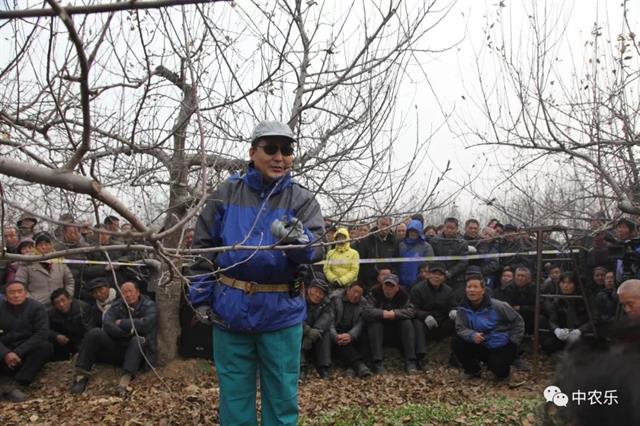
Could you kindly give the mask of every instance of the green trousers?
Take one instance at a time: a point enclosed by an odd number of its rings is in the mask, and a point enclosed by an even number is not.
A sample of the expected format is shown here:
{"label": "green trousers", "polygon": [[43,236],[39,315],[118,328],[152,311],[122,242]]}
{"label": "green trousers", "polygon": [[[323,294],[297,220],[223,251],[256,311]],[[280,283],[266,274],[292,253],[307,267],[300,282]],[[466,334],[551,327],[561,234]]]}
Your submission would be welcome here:
{"label": "green trousers", "polygon": [[214,357],[220,390],[219,407],[220,424],[224,426],[257,425],[256,402],[256,375],[259,370],[261,395],[262,424],[267,426],[276,425],[296,425],[298,416],[298,403],[297,399],[300,362],[300,349],[302,337],[302,324],[280,330],[255,334],[230,332],[214,327]]}

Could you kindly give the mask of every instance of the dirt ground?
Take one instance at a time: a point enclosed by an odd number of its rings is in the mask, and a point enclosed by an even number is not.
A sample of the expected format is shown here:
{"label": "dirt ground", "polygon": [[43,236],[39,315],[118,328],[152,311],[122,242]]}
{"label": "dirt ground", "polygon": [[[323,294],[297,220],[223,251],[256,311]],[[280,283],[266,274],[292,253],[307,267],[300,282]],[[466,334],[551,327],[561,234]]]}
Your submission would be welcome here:
{"label": "dirt ground", "polygon": [[[117,368],[98,365],[86,392],[79,396],[70,395],[68,391],[72,378],[71,362],[48,363],[44,372],[31,387],[28,401],[18,404],[0,402],[0,425],[44,424],[75,425],[83,424],[164,425],[217,424],[217,406],[218,393],[213,364],[206,360],[186,359],[175,361],[158,371],[160,379],[152,372],[141,375],[132,382],[129,395],[125,398],[116,397],[113,391],[119,376]],[[460,370],[445,368],[448,352],[443,345],[430,356],[430,369],[414,376],[404,375],[397,352],[387,355],[387,373],[367,379],[345,378],[342,369],[334,367],[330,380],[321,380],[314,372],[301,381],[299,393],[301,418],[310,421],[347,406],[375,407],[380,406],[393,408],[412,403],[438,402],[452,404],[466,404],[480,400],[487,395],[501,395],[511,398],[542,398],[542,390],[551,382],[552,366],[548,360],[543,361],[541,373],[536,380],[532,372],[514,372],[511,383],[522,384],[514,388],[486,380],[460,381]]]}

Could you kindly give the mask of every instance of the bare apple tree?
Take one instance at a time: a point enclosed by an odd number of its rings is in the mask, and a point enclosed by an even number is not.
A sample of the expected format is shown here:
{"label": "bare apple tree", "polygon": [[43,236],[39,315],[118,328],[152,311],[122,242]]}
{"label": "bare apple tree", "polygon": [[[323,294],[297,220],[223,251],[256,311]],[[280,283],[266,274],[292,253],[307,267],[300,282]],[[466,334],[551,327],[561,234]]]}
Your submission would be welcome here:
{"label": "bare apple tree", "polygon": [[[614,203],[623,212],[636,215],[640,213],[640,173],[637,160],[640,138],[639,120],[640,116],[640,45],[630,23],[631,9],[638,15],[638,6],[625,1],[620,6],[619,25],[595,23],[588,39],[568,46],[568,40],[577,38],[576,34],[567,34],[571,10],[559,8],[559,3],[533,2],[525,12],[528,16],[518,38],[512,36],[517,24],[509,22],[508,4],[501,7],[485,28],[485,41],[477,56],[479,89],[474,101],[485,120],[481,125],[469,125],[460,120],[459,131],[465,134],[468,146],[497,147],[511,159],[511,163],[503,166],[503,177],[516,185],[502,187],[499,192],[510,191],[538,198],[536,203],[552,203],[557,207],[573,199],[569,212],[586,218],[588,211],[605,211]],[[522,170],[533,172],[539,170],[537,188],[531,189],[530,183],[518,184],[514,177]],[[563,193],[569,181],[576,192],[567,197]],[[485,197],[487,203],[495,204],[496,193]],[[554,202],[541,196],[556,191]],[[485,72],[494,66],[496,74]],[[586,205],[588,209],[577,212]]]}
{"label": "bare apple tree", "polygon": [[411,160],[400,164],[395,158],[403,122],[397,100],[407,69],[429,52],[427,36],[449,13],[450,3],[390,1],[343,3],[308,1],[217,2],[165,0],[109,3],[87,2],[77,6],[63,6],[55,0],[48,0],[44,9],[41,2],[0,13],[4,52],[0,65],[0,128],[2,135],[0,166],[4,203],[15,210],[29,211],[54,224],[59,213],[92,214],[99,221],[101,211],[114,212],[132,224],[134,231],[125,235],[141,242],[126,249],[152,249],[164,263],[164,274],[156,295],[160,313],[159,349],[161,362],[171,361],[176,352],[179,300],[187,279],[181,274],[186,252],[181,247],[184,231],[204,204],[208,193],[230,174],[246,167],[247,136],[258,119],[279,119],[287,122],[299,139],[294,175],[317,194],[327,213],[339,219],[357,211],[414,211],[434,203],[439,175],[412,189],[413,197],[404,197],[409,182],[416,177],[428,146],[428,139],[413,141]]}

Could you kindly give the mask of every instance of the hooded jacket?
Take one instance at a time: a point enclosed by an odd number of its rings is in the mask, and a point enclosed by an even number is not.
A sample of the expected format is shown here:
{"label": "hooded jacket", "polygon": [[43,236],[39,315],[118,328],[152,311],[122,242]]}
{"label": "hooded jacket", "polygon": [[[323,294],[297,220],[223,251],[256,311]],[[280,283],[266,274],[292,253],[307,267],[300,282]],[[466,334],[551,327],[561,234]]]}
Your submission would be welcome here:
{"label": "hooded jacket", "polygon": [[[340,287],[345,287],[357,280],[359,269],[359,253],[355,250],[351,248],[349,242],[336,244],[334,249],[329,250],[326,257],[326,263],[323,271],[328,283],[337,283]],[[348,240],[350,237],[346,228],[338,228],[335,236],[342,235]],[[329,263],[335,261],[341,263]]]}
{"label": "hooded jacket", "polygon": [[[434,251],[431,245],[424,240],[421,221],[413,220],[407,225],[407,236],[399,243],[398,250],[399,257],[413,258],[430,257],[434,256]],[[401,262],[398,267],[399,276],[401,285],[408,289],[419,280],[419,266],[425,261],[416,261],[412,262],[408,261],[406,262]],[[415,239],[409,237],[409,231],[416,231],[419,237]]]}
{"label": "hooded jacket", "polygon": [[[242,290],[219,284],[215,279],[213,272],[217,267],[223,269],[226,276],[240,280],[255,282],[259,284],[286,284],[291,283],[300,264],[312,263],[322,258],[322,249],[317,247],[306,247],[300,249],[284,251],[270,250],[230,250],[206,255],[192,266],[191,272],[194,277],[189,292],[190,302],[195,307],[209,304],[228,330],[243,332],[265,332],[279,330],[302,323],[306,315],[306,304],[303,295],[292,297],[287,292],[259,292],[249,295]],[[232,175],[210,197],[198,219],[194,236],[193,249],[226,246],[231,246],[235,244],[268,246],[279,242],[271,231],[271,224],[277,219],[297,217],[303,224],[305,233],[312,244],[323,234],[323,219],[319,205],[311,192],[294,181],[289,174],[273,182],[265,183],[260,173],[250,164],[245,175]]]}
{"label": "hooded jacket", "polygon": [[456,317],[455,326],[456,332],[459,337],[468,342],[473,343],[473,336],[478,332],[483,332],[485,339],[481,344],[490,349],[494,349],[504,346],[510,341],[517,345],[520,343],[524,334],[524,321],[520,315],[507,303],[490,298],[486,293],[481,303],[477,308],[474,308],[466,297],[458,308]]}

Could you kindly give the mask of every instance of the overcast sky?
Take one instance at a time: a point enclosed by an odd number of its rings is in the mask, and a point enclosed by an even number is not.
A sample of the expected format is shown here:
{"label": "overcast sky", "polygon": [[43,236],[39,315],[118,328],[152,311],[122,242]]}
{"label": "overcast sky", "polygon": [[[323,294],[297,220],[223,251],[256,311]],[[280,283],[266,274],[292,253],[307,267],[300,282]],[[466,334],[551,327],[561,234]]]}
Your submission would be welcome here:
{"label": "overcast sky", "polygon": [[[416,82],[408,85],[403,100],[407,105],[407,111],[414,105],[420,117],[420,134],[426,134],[432,129],[440,128],[433,138],[429,167],[442,168],[450,159],[453,170],[450,174],[451,182],[446,183],[449,190],[454,190],[458,183],[467,181],[470,174],[484,163],[481,153],[487,154],[488,166],[483,169],[484,178],[475,182],[474,189],[487,195],[496,191],[495,184],[500,181],[500,168],[508,164],[512,154],[505,150],[496,152],[490,151],[486,148],[464,149],[468,145],[479,141],[473,138],[461,138],[458,134],[461,130],[460,122],[473,123],[482,129],[484,119],[474,104],[482,100],[478,90],[478,74],[476,70],[476,57],[480,58],[482,76],[485,81],[491,81],[498,76],[493,60],[486,50],[486,35],[484,30],[493,23],[493,35],[504,32],[512,49],[522,46],[520,59],[525,61],[531,35],[528,16],[533,13],[534,6],[538,15],[549,17],[546,22],[549,31],[558,42],[555,53],[563,59],[560,70],[569,81],[575,69],[578,73],[588,71],[587,56],[592,50],[584,45],[593,39],[591,34],[595,23],[601,28],[604,40],[614,40],[619,33],[623,31],[621,1],[590,0],[568,1],[503,1],[501,6],[498,1],[460,0],[456,3],[445,25],[438,26],[425,42],[431,48],[445,47],[462,40],[457,46],[448,51],[432,55],[432,60],[424,66],[430,85],[422,75],[422,70],[415,70]],[[629,21],[632,28],[640,29],[639,19],[640,1],[630,7]],[[459,198],[463,213],[472,206],[481,206],[468,192],[464,192]],[[444,120],[442,110],[450,114],[449,125],[440,127]],[[415,127],[407,129],[407,139],[415,139]],[[532,167],[530,172],[535,172],[540,167]]]}
{"label": "overcast sky", "polygon": [[[433,133],[431,148],[425,166],[426,170],[440,170],[450,160],[452,169],[444,186],[445,193],[457,190],[481,169],[482,178],[475,180],[472,189],[487,197],[493,196],[508,185],[497,185],[502,179],[501,170],[508,166],[513,153],[479,148],[465,149],[468,145],[479,142],[473,138],[461,136],[463,124],[482,129],[486,121],[476,106],[482,101],[478,88],[478,71],[488,83],[499,77],[493,58],[487,52],[487,30],[491,25],[492,41],[497,42],[497,36],[504,35],[510,48],[516,52],[515,60],[526,60],[531,35],[528,16],[534,13],[540,17],[546,16],[545,24],[552,37],[558,42],[553,53],[563,58],[559,70],[569,80],[574,72],[586,72],[586,55],[591,51],[584,45],[591,40],[595,22],[602,29],[604,40],[615,40],[615,36],[623,30],[621,1],[602,0],[548,1],[539,0],[525,1],[506,0],[502,1],[458,0],[447,18],[422,40],[419,48],[444,51],[431,54],[419,65],[407,70],[407,76],[400,99],[399,109],[405,118],[401,138],[407,149],[398,149],[396,154],[400,160],[408,160],[402,156],[411,152],[418,132],[422,139]],[[472,209],[484,218],[492,212],[483,210],[480,202],[467,191],[463,191],[457,200],[464,215]],[[635,1],[630,14],[630,27],[640,29],[640,1]],[[536,165],[523,172],[517,179],[532,179],[537,171],[551,165]],[[219,4],[210,6],[225,8],[230,16],[234,13],[230,7]],[[337,2],[332,5],[337,9],[348,7],[346,3]],[[2,0],[2,6],[7,7],[8,1]],[[437,2],[445,7],[449,2]]]}

